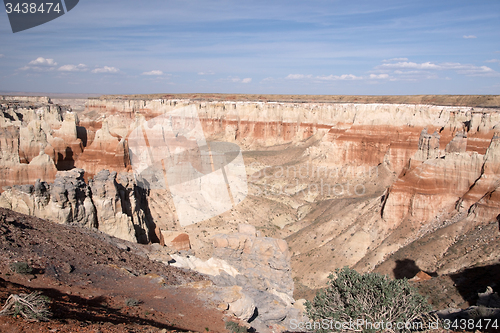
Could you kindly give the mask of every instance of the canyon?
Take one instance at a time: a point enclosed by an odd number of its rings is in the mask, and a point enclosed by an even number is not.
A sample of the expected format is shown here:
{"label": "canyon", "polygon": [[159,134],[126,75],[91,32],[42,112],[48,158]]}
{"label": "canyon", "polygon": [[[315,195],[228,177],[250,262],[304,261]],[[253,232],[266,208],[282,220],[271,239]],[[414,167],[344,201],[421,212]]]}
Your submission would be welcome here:
{"label": "canyon", "polygon": [[[274,291],[291,304],[312,290],[325,286],[328,275],[337,268],[349,266],[361,272],[378,272],[395,277],[405,270],[401,262],[412,262],[419,270],[440,275],[451,274],[470,267],[498,263],[500,249],[488,240],[491,226],[500,222],[500,96],[486,96],[316,97],[256,96],[167,96],[106,96],[84,100],[55,100],[39,97],[2,97],[0,119],[0,206],[63,224],[79,224],[131,242],[164,244],[168,233],[186,234],[182,248],[201,260],[235,258],[233,251],[246,254],[273,267],[268,257],[279,253],[288,255],[289,273],[279,277],[287,286],[259,286]],[[182,124],[191,131],[160,134],[163,142],[175,142],[180,152],[171,155],[179,167],[176,176],[198,179],[222,169],[233,204],[197,223],[181,224],[176,193],[169,186],[147,187],[136,177],[134,160],[140,152],[134,151],[130,133],[182,108],[195,109],[204,140],[194,138],[194,119]],[[245,172],[245,187],[231,188],[231,174],[225,166],[215,167],[213,153],[207,170],[192,157],[205,156],[196,148],[202,141],[212,148],[221,142],[236,144],[240,149]],[[464,246],[462,241],[472,235],[485,240],[476,246]],[[241,236],[241,224],[253,226],[252,236]],[[143,131],[150,145],[152,132]],[[262,281],[272,281],[274,270]],[[250,264],[245,263],[246,274],[251,274]],[[199,202],[189,202],[194,208]]]}

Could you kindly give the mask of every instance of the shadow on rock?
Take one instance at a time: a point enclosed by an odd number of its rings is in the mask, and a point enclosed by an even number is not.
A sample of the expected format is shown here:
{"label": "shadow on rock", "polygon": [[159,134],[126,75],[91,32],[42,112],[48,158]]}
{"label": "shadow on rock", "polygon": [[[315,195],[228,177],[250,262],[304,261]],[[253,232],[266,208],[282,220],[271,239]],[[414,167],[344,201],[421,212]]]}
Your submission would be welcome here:
{"label": "shadow on rock", "polygon": [[[396,279],[401,279],[405,278],[410,279],[414,277],[421,271],[422,271],[416,264],[414,260],[408,259],[405,259],[401,260],[396,260],[396,265],[394,269],[393,270],[394,275]],[[436,273],[432,272],[424,272],[428,275],[432,277],[436,277],[437,275]]]}
{"label": "shadow on rock", "polygon": [[489,286],[496,292],[499,292],[500,288],[500,264],[469,268],[461,271],[450,275],[450,276],[463,299],[467,301],[471,305],[476,304],[478,300],[478,293],[482,293],[486,291]]}

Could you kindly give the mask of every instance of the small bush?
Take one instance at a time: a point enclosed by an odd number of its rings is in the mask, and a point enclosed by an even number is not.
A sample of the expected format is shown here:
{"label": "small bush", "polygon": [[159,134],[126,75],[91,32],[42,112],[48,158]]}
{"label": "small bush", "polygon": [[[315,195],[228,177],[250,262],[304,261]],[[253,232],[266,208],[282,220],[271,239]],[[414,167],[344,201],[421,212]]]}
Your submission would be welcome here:
{"label": "small bush", "polygon": [[248,331],[246,327],[242,326],[241,326],[237,323],[232,321],[229,321],[225,322],[225,328],[231,332],[232,333],[245,333]]}
{"label": "small bush", "polygon": [[24,262],[13,262],[15,263],[11,263],[10,266],[11,271],[15,272],[15,273],[27,275],[27,274],[31,274],[33,271],[33,269],[28,263]]}
{"label": "small bush", "polygon": [[0,315],[10,315],[15,316],[20,315],[27,320],[32,321],[48,321],[52,314],[48,308],[48,304],[50,303],[50,299],[39,292],[34,292],[28,295],[24,294],[16,295],[10,295],[0,313]]}
{"label": "small bush", "polygon": [[130,298],[125,301],[126,306],[130,307],[134,307],[140,304],[140,303],[137,299],[133,298]]}
{"label": "small bush", "polygon": [[[406,279],[394,280],[376,273],[361,274],[350,268],[336,269],[336,277],[330,274],[327,288],[317,294],[312,302],[306,302],[306,308],[307,314],[312,321],[321,323],[327,321],[343,323],[351,321],[355,323],[359,320],[365,323],[373,323],[381,322],[385,325],[390,322],[395,326],[399,323],[412,323],[416,321],[421,313],[428,312],[431,308],[424,296],[420,295],[416,289]],[[361,325],[358,329],[367,332],[380,330],[367,325]],[[316,332],[326,332],[331,330],[315,326]],[[393,331],[408,331],[404,328],[399,329],[392,327]]]}

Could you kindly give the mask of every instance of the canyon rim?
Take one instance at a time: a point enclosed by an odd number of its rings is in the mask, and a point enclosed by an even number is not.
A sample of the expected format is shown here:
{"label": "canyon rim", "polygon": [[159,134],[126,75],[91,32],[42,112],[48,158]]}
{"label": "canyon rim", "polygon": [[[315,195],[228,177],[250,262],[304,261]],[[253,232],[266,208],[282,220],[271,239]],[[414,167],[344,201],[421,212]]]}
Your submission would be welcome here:
{"label": "canyon rim", "polygon": [[[295,96],[203,95],[180,95],[103,96],[84,100],[5,96],[1,98],[0,135],[0,207],[60,223],[94,229],[128,242],[161,245],[169,249],[176,266],[189,268],[214,277],[213,295],[222,299],[226,310],[263,331],[270,325],[282,325],[301,316],[298,298],[308,298],[314,290],[325,287],[328,275],[336,269],[348,266],[360,272],[377,272],[398,278],[412,278],[422,271],[434,276],[450,276],[471,268],[498,265],[500,250],[497,239],[500,219],[500,96]],[[146,160],[156,153],[169,155],[168,161],[139,167],[142,175],[137,174],[137,157],[144,153]],[[191,112],[176,129],[176,115],[187,108]],[[169,186],[151,186],[153,179],[160,180]],[[155,141],[161,141],[158,150],[147,150]],[[253,318],[256,307],[260,310],[257,319]]]}

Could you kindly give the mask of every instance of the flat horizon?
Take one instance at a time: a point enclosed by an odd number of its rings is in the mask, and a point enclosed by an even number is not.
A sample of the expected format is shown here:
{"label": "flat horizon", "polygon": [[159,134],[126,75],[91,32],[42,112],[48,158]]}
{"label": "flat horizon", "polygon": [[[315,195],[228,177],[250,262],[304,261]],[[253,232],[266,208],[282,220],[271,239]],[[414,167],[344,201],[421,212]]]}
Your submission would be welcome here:
{"label": "flat horizon", "polygon": [[420,0],[410,2],[397,0],[380,3],[364,0],[353,3],[346,2],[302,1],[245,2],[193,1],[188,2],[150,1],[147,6],[138,6],[136,1],[106,1],[86,0],[59,18],[27,30],[13,33],[7,18],[0,21],[3,49],[0,54],[1,91],[48,91],[75,94],[83,93],[124,94],[168,91],[175,93],[198,91],[255,94],[297,94],[328,95],[332,93],[346,95],[495,94],[500,90],[500,1],[473,2],[462,0],[429,2]]}

